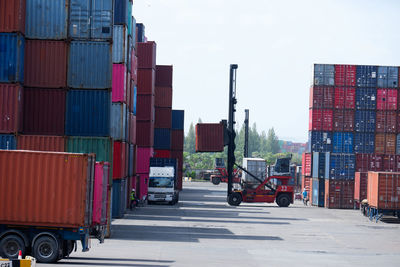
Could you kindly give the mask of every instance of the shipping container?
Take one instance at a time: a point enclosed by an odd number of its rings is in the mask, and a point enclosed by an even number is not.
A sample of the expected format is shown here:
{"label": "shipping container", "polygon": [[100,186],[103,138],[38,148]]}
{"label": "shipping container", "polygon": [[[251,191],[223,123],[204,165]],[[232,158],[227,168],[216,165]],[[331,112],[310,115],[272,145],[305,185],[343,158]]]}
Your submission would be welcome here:
{"label": "shipping container", "polygon": [[129,127],[129,142],[132,144],[136,144],[136,133],[137,129],[136,120],[136,116],[132,114],[134,113],[129,113],[129,122],[130,120]]}
{"label": "shipping container", "polygon": [[137,195],[139,199],[143,200],[147,198],[148,189],[149,175],[150,174],[147,173],[143,174],[138,174],[139,186],[139,190],[140,191],[136,192],[136,196]]}
{"label": "shipping container", "polygon": [[183,150],[171,150],[171,158],[176,159],[177,159],[178,168],[178,172],[179,171],[183,170],[184,157],[183,156]]}
{"label": "shipping container", "polygon": [[333,135],[333,152],[336,153],[353,153],[353,133],[338,132],[334,132]]}
{"label": "shipping container", "polygon": [[24,82],[24,61],[25,41],[22,35],[17,33],[0,33],[0,82],[11,83],[19,82],[22,83]]}
{"label": "shipping container", "polygon": [[311,171],[312,171],[311,165],[312,167],[312,154],[310,153],[303,153],[302,158],[302,175],[305,176],[310,176],[312,175]]}
{"label": "shipping container", "polygon": [[166,128],[171,129],[172,123],[172,116],[171,118],[172,109],[170,108],[165,108],[155,107],[155,128]]}
{"label": "shipping container", "polygon": [[16,133],[22,131],[23,101],[23,91],[22,87],[18,84],[4,84],[0,83],[0,133]]}
{"label": "shipping container", "polygon": [[152,155],[156,158],[171,158],[171,151],[169,150],[163,150],[155,149],[154,151],[154,155]]}
{"label": "shipping container", "polygon": [[354,110],[350,110],[338,109],[333,111],[333,131],[342,132],[352,132],[354,129]]}
{"label": "shipping container", "polygon": [[131,10],[132,6],[130,3],[130,0],[114,0],[114,24],[128,25],[128,20],[131,19],[128,15],[128,11],[129,7]]}
{"label": "shipping container", "polygon": [[399,84],[398,83],[398,75],[399,75],[398,71],[398,67],[378,66],[378,75],[377,86],[383,88],[397,88]]}
{"label": "shipping container", "polygon": [[383,159],[383,166],[382,171],[387,172],[396,172],[398,171],[397,166],[396,155],[382,155]]}
{"label": "shipping container", "polygon": [[23,128],[22,132],[25,134],[46,135],[57,135],[61,136],[64,135],[65,117],[66,95],[66,91],[62,89],[53,89],[31,88],[24,88],[23,115]]}
{"label": "shipping container", "polygon": [[112,39],[113,17],[113,0],[70,0],[69,19],[69,37],[73,39]]}
{"label": "shipping container", "polygon": [[122,218],[124,214],[126,209],[127,189],[127,182],[126,178],[124,179],[114,180],[113,182],[112,191],[113,189],[112,196],[112,217],[115,218]]}
{"label": "shipping container", "polygon": [[356,171],[359,172],[378,171],[382,171],[383,167],[383,155],[379,154],[356,154]]}
{"label": "shipping container", "polygon": [[173,92],[172,87],[160,87],[156,86],[155,89],[155,107],[159,107],[170,108],[172,107],[172,98]]}
{"label": "shipping container", "polygon": [[66,122],[65,127],[65,134],[72,136],[110,136],[110,122],[111,100],[110,92],[103,90],[68,90],[67,95]]}
{"label": "shipping container", "polygon": [[397,120],[397,115],[395,111],[377,111],[376,114],[376,132],[379,133],[396,133],[396,129],[397,123],[396,118]]}
{"label": "shipping container", "polygon": [[107,193],[108,189],[109,173],[109,169],[110,165],[106,162],[96,162],[95,167],[94,187],[93,202],[93,225],[105,225],[107,220],[107,204],[108,198]]}
{"label": "shipping container", "polygon": [[357,172],[355,173],[354,192],[354,200],[358,202],[360,202],[367,198],[368,180],[368,172]]}
{"label": "shipping container", "polygon": [[132,98],[131,80],[131,76],[130,72],[127,72],[126,75],[126,94],[127,98],[126,100],[127,108],[129,112],[132,112],[132,108],[131,106],[132,102],[131,98]]}
{"label": "shipping container", "polygon": [[126,167],[126,160],[127,144],[124,142],[118,141],[114,141],[113,148],[113,179],[121,179],[125,177]]}
{"label": "shipping container", "polygon": [[356,93],[355,108],[361,110],[374,110],[376,109],[377,95],[377,89],[375,88],[357,88]]}
{"label": "shipping container", "polygon": [[377,110],[397,110],[397,89],[388,89],[378,88],[377,91]]}
{"label": "shipping container", "polygon": [[138,43],[137,47],[138,65],[138,69],[155,69],[156,65],[156,43],[152,41],[147,42],[143,43]]}
{"label": "shipping container", "polygon": [[355,155],[353,154],[345,154],[331,153],[330,156],[330,179],[343,180],[354,180],[355,166]]}
{"label": "shipping container", "polygon": [[312,86],[310,89],[310,108],[333,108],[334,106],[334,87],[328,86]]}
{"label": "shipping container", "polygon": [[312,205],[320,207],[324,207],[325,191],[325,179],[312,178]]}
{"label": "shipping container", "polygon": [[135,145],[131,144],[130,143],[129,147],[128,168],[128,175],[129,177],[133,176],[135,172],[136,160],[136,154]]}
{"label": "shipping container", "polygon": [[126,135],[126,128],[128,127],[127,122],[127,111],[126,104],[124,103],[112,103],[111,108],[111,137],[115,140],[119,140],[126,141],[128,137]]}
{"label": "shipping container", "polygon": [[136,37],[137,43],[145,42],[145,28],[144,24],[140,23],[136,23],[137,33],[137,39]]}
{"label": "shipping container", "polygon": [[314,85],[328,85],[333,86],[335,81],[335,69],[334,65],[324,64],[314,64]]}
{"label": "shipping container", "polygon": [[172,129],[180,130],[184,130],[184,110],[172,110]]}
{"label": "shipping container", "polygon": [[348,86],[352,87],[356,86],[356,66],[354,65],[335,65],[335,85],[340,86]]}
{"label": "shipping container", "polygon": [[224,125],[220,123],[197,123],[195,129],[196,135],[196,139],[195,148],[196,152],[222,152],[224,149]]}
{"label": "shipping container", "polygon": [[13,135],[8,135],[0,134],[0,150],[13,150],[17,149],[17,140],[15,136]]}
{"label": "shipping container", "polygon": [[396,139],[396,154],[400,154],[400,134],[397,134]]}
{"label": "shipping container", "polygon": [[396,134],[389,134],[377,133],[375,137],[375,153],[380,154],[395,154],[396,150]]}
{"label": "shipping container", "polygon": [[107,89],[112,87],[112,70],[111,47],[110,43],[106,42],[80,41],[72,41],[70,45],[68,68],[68,86],[74,88],[99,89]]}
{"label": "shipping container", "polygon": [[355,108],[355,104],[356,92],[355,88],[337,87],[335,89],[335,94],[334,107],[337,109],[353,109]]}
{"label": "shipping container", "polygon": [[137,58],[135,49],[132,49],[131,52],[131,70],[132,80],[134,80],[136,84],[137,83],[137,79],[138,63],[138,58]]}
{"label": "shipping container", "polygon": [[66,138],[62,136],[37,135],[17,135],[17,148],[20,150],[32,150],[39,151],[60,152],[66,152]]}
{"label": "shipping container", "polygon": [[355,111],[355,119],[354,130],[357,132],[368,132],[373,133],[375,132],[376,124],[376,113],[375,111],[363,110],[359,110]]}
{"label": "shipping container", "polygon": [[153,152],[154,152],[153,148],[146,147],[142,147],[138,146],[137,149],[137,165],[136,170],[138,174],[143,173],[148,174],[149,172],[149,170],[150,158],[154,157],[153,156]]}
{"label": "shipping container", "polygon": [[9,0],[5,1],[0,1],[0,32],[18,32],[25,33],[25,22],[26,4],[26,0]]}
{"label": "shipping container", "polygon": [[330,153],[328,152],[313,152],[312,157],[312,177],[315,178],[329,179],[330,175]]}
{"label": "shipping container", "polygon": [[132,51],[133,49],[132,36],[128,35],[128,39],[127,56],[127,64],[126,62],[128,72],[130,73],[132,71],[131,66],[132,68]]}
{"label": "shipping container", "polygon": [[380,172],[368,172],[368,188],[367,192],[368,196],[368,202],[369,206],[380,209],[391,209],[400,210],[400,201],[399,203],[400,195],[400,173]]}
{"label": "shipping container", "polygon": [[112,102],[119,102],[128,103],[127,100],[127,73],[126,66],[123,64],[113,64],[112,81]]}
{"label": "shipping container", "polygon": [[131,82],[131,86],[133,90],[133,96],[131,98],[132,104],[131,102],[132,110],[133,113],[136,117],[137,109],[137,87],[132,83]]}
{"label": "shipping container", "polygon": [[154,95],[155,91],[155,70],[153,69],[138,69],[137,74],[137,90],[138,94],[150,94]]}
{"label": "shipping container", "polygon": [[30,87],[53,88],[65,88],[67,83],[67,54],[68,46],[66,42],[60,41],[36,40],[26,40],[25,55],[24,85]]}
{"label": "shipping container", "polygon": [[171,65],[156,65],[156,73],[155,86],[158,87],[168,87],[172,88],[173,80],[173,66]]}
{"label": "shipping container", "polygon": [[113,28],[113,36],[112,57],[112,62],[115,64],[119,63],[119,64],[128,62],[128,32],[125,25],[114,25]]}
{"label": "shipping container", "polygon": [[26,0],[26,17],[25,36],[30,39],[45,39],[60,40],[67,39],[68,19],[68,12],[69,0]]}
{"label": "shipping container", "polygon": [[138,121],[153,121],[155,120],[154,107],[154,95],[143,95],[139,94],[138,96],[137,94],[137,109],[136,116]]}
{"label": "shipping container", "polygon": [[332,133],[330,132],[311,131],[309,132],[308,151],[323,152],[331,152],[332,150]]}
{"label": "shipping container", "polygon": [[332,209],[354,209],[354,181],[338,180],[325,180],[325,207]]}
{"label": "shipping container", "polygon": [[359,87],[376,87],[377,85],[377,68],[376,66],[372,66],[358,65],[356,69],[356,85]]}
{"label": "shipping container", "polygon": [[155,128],[154,131],[154,148],[157,149],[171,149],[171,129]]}
{"label": "shipping container", "polygon": [[184,131],[182,130],[171,130],[171,149],[174,150],[183,150],[184,148]]}
{"label": "shipping container", "polygon": [[136,141],[137,145],[143,147],[153,147],[154,141],[154,122],[152,121],[138,121],[137,119]]}
{"label": "shipping container", "polygon": [[331,109],[310,109],[309,114],[309,130],[312,131],[332,131],[333,129],[333,110]]}
{"label": "shipping container", "polygon": [[374,153],[375,149],[375,135],[372,133],[355,133],[354,136],[354,152],[357,153]]}
{"label": "shipping container", "polygon": [[46,226],[74,228],[91,226],[92,220],[92,207],[94,166],[95,160],[93,155],[46,152],[20,151],[13,151],[1,150],[0,155],[0,186],[0,224]]}
{"label": "shipping container", "polygon": [[132,38],[133,50],[137,49],[136,48],[136,20],[134,16],[131,16],[131,28],[130,35]]}

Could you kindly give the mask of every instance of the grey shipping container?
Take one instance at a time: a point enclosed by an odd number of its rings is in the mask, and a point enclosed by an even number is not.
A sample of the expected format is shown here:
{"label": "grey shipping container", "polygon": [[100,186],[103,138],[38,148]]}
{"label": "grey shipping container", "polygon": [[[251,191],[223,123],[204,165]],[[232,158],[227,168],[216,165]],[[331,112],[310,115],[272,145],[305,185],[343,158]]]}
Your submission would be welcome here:
{"label": "grey shipping container", "polygon": [[128,33],[127,29],[125,25],[114,25],[113,35],[112,60],[113,63],[127,63],[129,55],[128,54],[129,49],[128,48]]}
{"label": "grey shipping container", "polygon": [[333,86],[334,85],[335,71],[334,65],[326,64],[314,64],[314,82],[313,80],[314,85],[329,85]]}
{"label": "grey shipping container", "polygon": [[[264,159],[258,158],[243,158],[243,167],[249,172],[260,179],[260,180],[264,180],[266,177],[266,162]],[[243,172],[243,180],[248,183],[253,184],[259,184],[259,181],[258,181],[246,172]]]}
{"label": "grey shipping container", "polygon": [[125,103],[112,103],[111,110],[111,137],[115,140],[119,140],[126,141],[127,139],[126,131],[127,125],[127,108]]}
{"label": "grey shipping container", "polygon": [[378,78],[377,83],[378,87],[383,88],[397,88],[398,86],[398,67],[379,66],[378,69]]}
{"label": "grey shipping container", "polygon": [[329,170],[330,164],[330,153],[328,152],[313,152],[312,175],[313,178],[320,178],[329,179],[329,174],[330,168]]}

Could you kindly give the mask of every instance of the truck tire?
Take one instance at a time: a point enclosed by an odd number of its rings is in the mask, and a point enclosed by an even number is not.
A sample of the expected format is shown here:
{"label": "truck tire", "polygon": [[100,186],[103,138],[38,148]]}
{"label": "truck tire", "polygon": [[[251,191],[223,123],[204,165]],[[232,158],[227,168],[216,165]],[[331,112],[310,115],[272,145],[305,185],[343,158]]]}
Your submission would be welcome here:
{"label": "truck tire", "polygon": [[291,201],[290,202],[290,197],[286,194],[281,194],[277,197],[276,202],[277,203],[279,207],[287,207],[289,206]]}
{"label": "truck tire", "polygon": [[242,197],[240,193],[236,192],[235,192],[230,195],[229,194],[228,201],[229,205],[234,206],[239,206],[242,201]]}
{"label": "truck tire", "polygon": [[211,180],[214,185],[219,185],[221,181],[219,177],[212,177],[212,179]]}
{"label": "truck tire", "polygon": [[58,242],[51,237],[47,236],[42,236],[37,239],[34,244],[33,249],[33,254],[37,261],[43,263],[49,263],[56,262],[59,258],[59,246]]}
{"label": "truck tire", "polygon": [[14,259],[18,258],[19,250],[21,250],[23,256],[25,253],[25,247],[23,239],[16,235],[9,235],[0,240],[0,256],[4,258],[13,259]]}

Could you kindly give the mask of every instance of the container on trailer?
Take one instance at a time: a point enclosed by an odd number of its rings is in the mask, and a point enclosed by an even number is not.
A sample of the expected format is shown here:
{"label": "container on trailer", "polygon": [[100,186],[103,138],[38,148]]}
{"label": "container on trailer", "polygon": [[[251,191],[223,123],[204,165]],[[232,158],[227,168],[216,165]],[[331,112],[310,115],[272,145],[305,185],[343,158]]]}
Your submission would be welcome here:
{"label": "container on trailer", "polygon": [[107,197],[108,186],[109,162],[96,162],[95,167],[94,187],[93,202],[93,224],[102,225],[106,224],[107,220]]}
{"label": "container on trailer", "polygon": [[128,61],[128,32],[125,25],[114,25],[113,28],[113,38],[112,57],[112,61],[114,64],[119,63],[119,64],[124,63],[126,64]]}
{"label": "container on trailer", "polygon": [[338,132],[352,132],[354,128],[354,110],[350,110],[338,109],[333,111],[333,131]]}
{"label": "container on trailer", "polygon": [[25,33],[26,5],[25,0],[7,0],[2,3],[0,10],[0,18],[4,18],[0,20],[0,32],[18,32]]}
{"label": "container on trailer", "polygon": [[399,75],[398,71],[398,67],[382,66],[378,66],[378,75],[377,86],[383,88],[397,88],[399,84],[398,81],[398,75]]}
{"label": "container on trailer", "polygon": [[311,175],[312,167],[311,169],[312,163],[312,154],[310,153],[303,153],[302,158],[302,175],[305,176],[311,176]]}
{"label": "container on trailer", "polygon": [[333,135],[333,152],[336,153],[353,153],[353,133],[339,132],[334,132]]}
{"label": "container on trailer", "polygon": [[174,150],[183,150],[184,146],[184,131],[182,130],[171,130],[171,149]]}
{"label": "container on trailer", "polygon": [[308,146],[309,144],[308,151],[323,152],[331,152],[332,150],[332,133],[330,132],[310,131],[309,133]]}
{"label": "container on trailer", "polygon": [[[46,152],[22,151],[16,150],[12,151],[0,150],[0,169],[2,173],[0,177],[0,210],[0,224],[64,227],[73,228],[90,226],[92,222],[92,204],[95,155]],[[51,166],[51,171],[46,168],[41,168],[37,166]]]}
{"label": "container on trailer", "polygon": [[171,87],[172,89],[173,79],[173,66],[171,65],[156,65],[156,73],[155,86],[158,87]]}
{"label": "container on trailer", "polygon": [[63,136],[38,135],[37,135],[17,135],[17,148],[20,150],[29,150],[57,152],[66,152],[66,138]]}
{"label": "container on trailer", "polygon": [[396,172],[368,172],[368,202],[369,206],[374,207],[380,209],[389,209],[400,210],[400,201],[399,203],[400,195],[400,173]]}
{"label": "container on trailer", "polygon": [[111,106],[111,137],[115,140],[119,140],[126,141],[128,137],[126,135],[126,127],[128,127],[127,122],[127,108],[125,103],[112,103]]}
{"label": "container on trailer", "polygon": [[138,145],[137,150],[137,173],[149,173],[150,160],[153,156],[154,151],[153,148],[145,147],[139,147]]}
{"label": "container on trailer", "polygon": [[357,87],[376,87],[377,85],[377,67],[375,66],[358,65],[356,68],[356,83]]}
{"label": "container on trailer", "polygon": [[356,92],[355,88],[341,87],[336,87],[335,90],[335,94],[334,107],[337,109],[353,109],[355,108],[355,104]]}
{"label": "container on trailer", "polygon": [[332,209],[354,209],[354,181],[340,180],[325,180],[325,207]]}
{"label": "container on trailer", "polygon": [[354,200],[360,202],[367,198],[368,180],[368,172],[357,172],[355,173],[354,192]]}
{"label": "container on trailer", "polygon": [[334,65],[326,64],[314,64],[314,85],[329,85],[333,86],[334,85],[335,77],[335,69]]}
{"label": "container on trailer", "polygon": [[172,110],[172,129],[183,130],[184,128],[184,110]]}
{"label": "container on trailer", "polygon": [[22,131],[23,99],[23,91],[22,87],[18,84],[10,84],[0,83],[0,133],[16,133]]}
{"label": "container on trailer", "polygon": [[126,66],[123,64],[113,64],[112,81],[112,102],[120,102],[127,103],[127,75]]}
{"label": "container on trailer", "polygon": [[173,92],[172,87],[160,87],[156,86],[155,89],[155,107],[159,107],[170,108],[172,107],[172,96]]}
{"label": "container on trailer", "polygon": [[354,136],[354,152],[357,153],[374,153],[375,149],[375,135],[372,133],[355,133]]}
{"label": "container on trailer", "polygon": [[153,147],[154,141],[154,122],[150,121],[137,121],[136,142],[138,146],[147,147]]}
{"label": "container on trailer", "polygon": [[388,89],[378,88],[377,91],[377,104],[376,106],[377,110],[397,110],[397,104],[398,100],[397,93],[397,89]]}
{"label": "container on trailer", "polygon": [[338,86],[349,86],[353,87],[356,86],[356,66],[354,65],[335,65],[335,85]]}
{"label": "container on trailer", "polygon": [[11,83],[24,83],[24,61],[25,41],[22,35],[18,33],[0,33],[0,82]]}
{"label": "container on trailer", "polygon": [[17,149],[17,139],[14,135],[10,135],[0,134],[0,150],[13,150]]}
{"label": "container on trailer", "polygon": [[313,178],[312,181],[312,205],[320,207],[324,207],[325,193],[325,179]]}
{"label": "container on trailer", "polygon": [[380,154],[395,154],[396,150],[396,134],[391,134],[377,133],[375,136],[375,153]]}
{"label": "container on trailer", "polygon": [[309,114],[309,130],[312,131],[332,131],[333,129],[333,110],[331,109],[310,109]]}
{"label": "container on trailer", "polygon": [[171,129],[157,128],[155,128],[154,131],[154,148],[157,149],[171,149]]}
{"label": "container on trailer", "polygon": [[355,116],[354,120],[355,120],[354,128],[355,132],[368,132],[373,133],[375,132],[376,124],[376,113],[375,111],[365,110],[356,110],[355,112]]}
{"label": "container on trailer", "polygon": [[356,109],[365,110],[375,110],[376,108],[377,94],[377,89],[375,88],[357,88],[356,93],[356,100],[355,105]]}
{"label": "container on trailer", "polygon": [[138,69],[155,69],[156,65],[156,43],[153,41],[150,41],[143,43],[138,43],[137,47],[138,65]]}
{"label": "container on trailer", "polygon": [[166,128],[171,129],[172,121],[172,110],[171,108],[167,108],[155,107],[155,127],[158,128]]}
{"label": "container on trailer", "polygon": [[155,91],[155,70],[153,69],[141,69],[139,68],[137,72],[137,89],[138,94],[150,94],[154,95]]}
{"label": "container on trailer", "polygon": [[329,179],[330,167],[330,153],[328,152],[313,152],[312,157],[312,177],[314,178],[318,178]]}
{"label": "container on trailer", "polygon": [[196,152],[222,152],[224,148],[224,128],[223,124],[219,123],[198,123],[195,128],[196,136],[196,141],[195,146]]}
{"label": "container on trailer", "polygon": [[150,94],[148,95],[144,95],[140,94],[138,95],[137,96],[137,108],[136,112],[137,120],[140,121],[154,121],[155,117],[154,110],[154,95]]}
{"label": "container on trailer", "polygon": [[125,177],[126,167],[126,154],[127,144],[124,142],[118,141],[114,141],[113,148],[113,179],[120,179]]}
{"label": "container on trailer", "polygon": [[330,179],[343,180],[354,180],[355,166],[356,162],[355,161],[355,155],[353,154],[335,153],[331,153],[330,156]]}
{"label": "container on trailer", "polygon": [[376,128],[375,132],[378,133],[396,133],[397,128],[397,123],[396,118],[397,120],[397,115],[395,111],[379,111],[379,109],[376,113]]}

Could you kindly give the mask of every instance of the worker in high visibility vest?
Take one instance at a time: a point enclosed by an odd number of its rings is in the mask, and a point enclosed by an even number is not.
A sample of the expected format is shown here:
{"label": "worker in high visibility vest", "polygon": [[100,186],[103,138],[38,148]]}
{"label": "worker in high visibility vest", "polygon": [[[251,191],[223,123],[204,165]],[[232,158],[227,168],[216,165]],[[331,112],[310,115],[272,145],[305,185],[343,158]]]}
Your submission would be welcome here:
{"label": "worker in high visibility vest", "polygon": [[135,207],[137,206],[136,195],[135,189],[133,188],[130,195],[130,210],[131,210]]}

